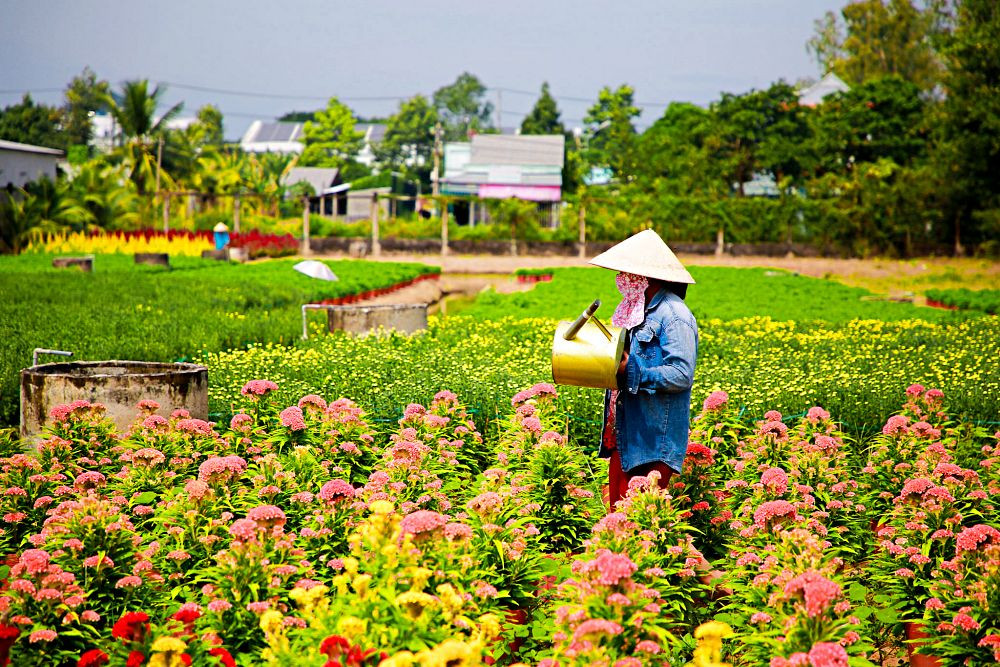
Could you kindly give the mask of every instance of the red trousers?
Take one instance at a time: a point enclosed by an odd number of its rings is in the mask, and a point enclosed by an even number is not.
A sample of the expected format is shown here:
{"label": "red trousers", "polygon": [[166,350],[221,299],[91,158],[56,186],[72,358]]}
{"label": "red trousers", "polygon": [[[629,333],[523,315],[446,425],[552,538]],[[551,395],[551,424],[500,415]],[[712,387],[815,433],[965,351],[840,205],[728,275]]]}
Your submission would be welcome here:
{"label": "red trousers", "polygon": [[622,469],[620,453],[616,446],[611,453],[609,464],[609,484],[608,495],[611,512],[615,510],[615,504],[627,495],[629,481],[634,477],[646,476],[653,470],[660,472],[660,478],[658,484],[661,489],[668,489],[669,481],[674,471],[663,462],[654,462],[641,465],[627,472]]}

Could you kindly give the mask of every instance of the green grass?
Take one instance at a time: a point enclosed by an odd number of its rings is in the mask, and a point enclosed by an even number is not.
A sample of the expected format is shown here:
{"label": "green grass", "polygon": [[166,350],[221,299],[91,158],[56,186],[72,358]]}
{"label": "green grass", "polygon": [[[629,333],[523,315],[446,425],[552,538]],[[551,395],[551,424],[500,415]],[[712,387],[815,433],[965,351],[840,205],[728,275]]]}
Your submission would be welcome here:
{"label": "green grass", "polygon": [[[690,272],[698,283],[689,287],[687,301],[698,320],[712,318],[726,321],[750,317],[767,317],[781,321],[838,323],[858,319],[875,319],[890,321],[919,318],[929,321],[953,321],[957,316],[953,313],[901,303],[878,300],[867,290],[778,270],[717,267],[691,267]],[[620,298],[614,283],[614,272],[597,268],[554,268],[552,281],[539,283],[529,291],[502,295],[492,291],[485,292],[478,297],[476,304],[464,313],[484,319],[496,319],[504,317],[551,317],[563,319],[575,318],[595,297],[603,300],[598,315],[604,321],[609,320]]]}
{"label": "green grass", "polygon": [[0,425],[16,424],[19,398],[18,371],[31,364],[32,349],[42,347],[73,351],[75,360],[119,359],[171,361],[193,357],[201,351],[213,351],[244,347],[257,342],[291,343],[301,334],[300,305],[312,301],[340,296],[389,285],[438,268],[418,264],[376,263],[349,260],[328,262],[340,281],[327,282],[309,278],[293,270],[294,259],[232,264],[197,258],[171,257],[172,268],[135,265],[131,256],[98,255],[92,275],[73,269],[52,269],[50,255],[0,256]]}

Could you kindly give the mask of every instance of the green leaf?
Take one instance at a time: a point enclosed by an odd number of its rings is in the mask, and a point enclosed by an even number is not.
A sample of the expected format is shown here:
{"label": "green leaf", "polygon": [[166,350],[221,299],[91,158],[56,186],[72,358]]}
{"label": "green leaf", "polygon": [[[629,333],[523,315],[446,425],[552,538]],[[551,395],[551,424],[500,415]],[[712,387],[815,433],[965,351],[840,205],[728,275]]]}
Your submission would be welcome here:
{"label": "green leaf", "polygon": [[151,503],[155,501],[157,497],[157,493],[151,491],[147,491],[136,496],[132,501],[132,505],[146,505]]}

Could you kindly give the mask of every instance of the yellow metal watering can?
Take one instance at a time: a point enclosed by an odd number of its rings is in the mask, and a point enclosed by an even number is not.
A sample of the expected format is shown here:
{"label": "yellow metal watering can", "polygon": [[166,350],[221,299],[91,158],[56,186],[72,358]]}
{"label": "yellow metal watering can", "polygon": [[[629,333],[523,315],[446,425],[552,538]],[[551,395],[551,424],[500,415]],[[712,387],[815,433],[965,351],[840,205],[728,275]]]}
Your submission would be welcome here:
{"label": "yellow metal watering can", "polygon": [[554,335],[552,353],[552,372],[555,383],[559,384],[611,389],[617,388],[616,373],[623,355],[625,339],[625,330],[618,327],[607,327],[593,315],[600,305],[600,300],[596,300],[574,321],[560,321]]}

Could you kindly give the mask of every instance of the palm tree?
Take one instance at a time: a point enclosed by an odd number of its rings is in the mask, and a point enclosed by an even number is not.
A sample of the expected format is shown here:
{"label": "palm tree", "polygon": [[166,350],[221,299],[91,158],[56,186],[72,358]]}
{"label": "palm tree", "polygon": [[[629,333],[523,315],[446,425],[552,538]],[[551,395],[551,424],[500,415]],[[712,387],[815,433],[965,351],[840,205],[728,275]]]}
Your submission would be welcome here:
{"label": "palm tree", "polygon": [[166,89],[156,85],[150,92],[148,80],[143,79],[123,82],[121,96],[117,99],[111,95],[104,95],[104,102],[121,129],[125,142],[123,146],[123,160],[129,168],[129,177],[135,183],[139,194],[145,194],[148,179],[156,163],[154,145],[166,129],[166,123],[179,114],[183,107],[183,103],[175,104],[159,117],[156,116],[156,110]]}

